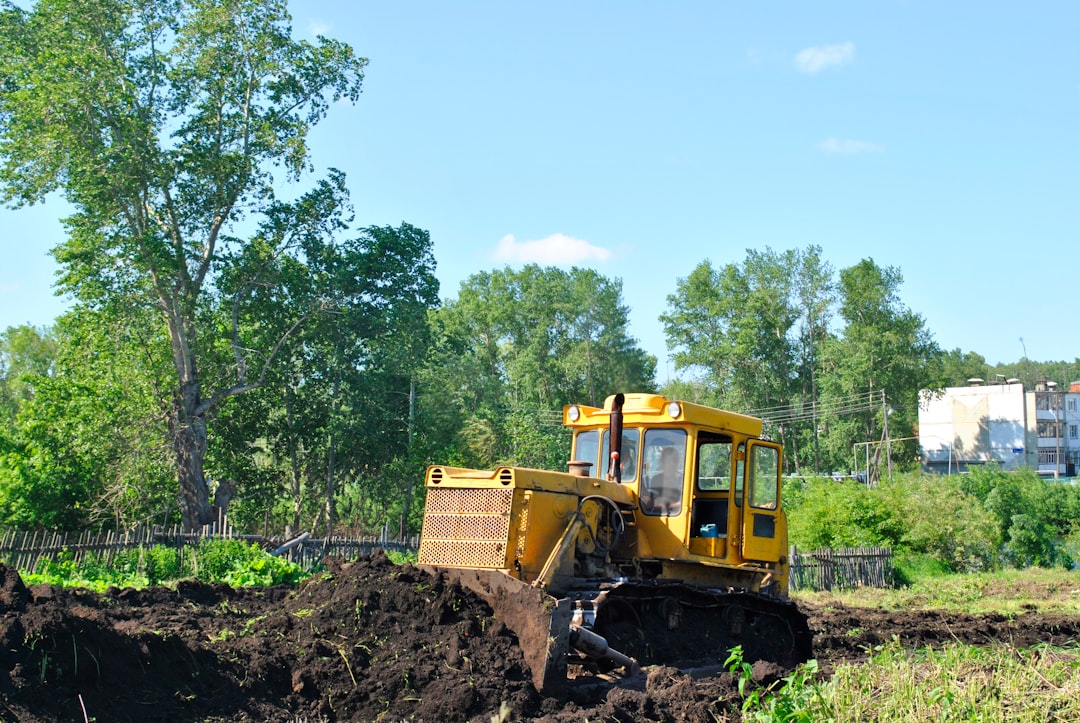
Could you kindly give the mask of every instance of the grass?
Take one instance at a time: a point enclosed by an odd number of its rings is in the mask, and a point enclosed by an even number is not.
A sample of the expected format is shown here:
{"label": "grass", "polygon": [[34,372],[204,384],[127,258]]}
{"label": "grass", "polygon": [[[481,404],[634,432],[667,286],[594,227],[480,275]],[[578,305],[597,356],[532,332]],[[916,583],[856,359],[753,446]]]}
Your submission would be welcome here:
{"label": "grass", "polygon": [[1019,650],[1003,644],[982,648],[952,644],[941,649],[905,650],[894,641],[877,649],[866,664],[839,666],[830,682],[814,684],[825,688],[825,694],[806,697],[817,705],[809,720],[832,721],[894,721],[900,723],[923,721],[1080,721],[1080,648],[1043,648]]}
{"label": "grass", "polygon": [[[957,643],[935,648],[907,650],[896,640],[869,650],[868,662],[839,664],[829,679],[808,674],[812,666],[788,676],[786,687],[746,695],[741,713],[744,721],[790,721],[919,723],[929,721],[981,722],[1080,721],[1080,646],[1016,648],[1003,642],[981,648]],[[1031,611],[1080,615],[1080,571],[1030,569],[977,574],[925,577],[904,588],[894,590],[864,589],[835,593],[799,593],[795,599],[818,605],[840,604],[885,609],[942,609],[956,612],[1014,614]]]}
{"label": "grass", "polygon": [[890,590],[866,588],[837,592],[801,592],[792,596],[797,600],[824,606],[834,602],[852,606],[879,608],[890,610],[913,609],[935,609],[976,614],[998,613],[1010,616],[1030,611],[1080,615],[1080,570],[1030,568],[1025,570],[1004,570],[998,572],[933,576],[922,578],[907,587]]}

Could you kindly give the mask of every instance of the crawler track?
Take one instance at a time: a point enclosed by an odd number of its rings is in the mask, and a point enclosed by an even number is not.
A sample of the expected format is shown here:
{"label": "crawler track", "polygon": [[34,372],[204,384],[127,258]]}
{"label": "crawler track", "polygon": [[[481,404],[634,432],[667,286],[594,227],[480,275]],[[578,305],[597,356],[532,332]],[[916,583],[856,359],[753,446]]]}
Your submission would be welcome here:
{"label": "crawler track", "polygon": [[618,584],[597,594],[591,605],[595,608],[593,630],[605,638],[611,647],[635,658],[641,665],[658,664],[678,665],[723,663],[733,646],[741,646],[746,661],[766,660],[788,668],[812,658],[812,636],[806,618],[793,602],[743,591],[707,590],[675,582],[651,581]]}

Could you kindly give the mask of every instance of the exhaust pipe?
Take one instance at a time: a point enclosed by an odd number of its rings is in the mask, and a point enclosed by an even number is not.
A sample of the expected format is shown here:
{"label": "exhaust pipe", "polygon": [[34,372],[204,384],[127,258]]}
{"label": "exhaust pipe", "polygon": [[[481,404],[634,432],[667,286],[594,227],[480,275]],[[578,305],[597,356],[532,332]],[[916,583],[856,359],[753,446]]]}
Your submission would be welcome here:
{"label": "exhaust pipe", "polygon": [[618,392],[615,396],[610,417],[610,461],[607,479],[621,484],[621,467],[620,460],[621,456],[623,421],[622,409],[625,399],[624,394]]}

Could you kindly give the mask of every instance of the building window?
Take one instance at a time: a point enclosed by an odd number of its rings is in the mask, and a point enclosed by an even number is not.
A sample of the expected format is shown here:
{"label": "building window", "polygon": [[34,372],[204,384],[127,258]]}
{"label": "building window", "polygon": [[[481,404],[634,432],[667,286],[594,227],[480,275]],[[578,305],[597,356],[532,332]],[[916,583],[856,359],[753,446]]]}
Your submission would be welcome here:
{"label": "building window", "polygon": [[1041,438],[1049,438],[1060,437],[1063,430],[1062,424],[1060,422],[1048,421],[1039,421],[1037,424],[1037,435]]}
{"label": "building window", "polygon": [[1057,454],[1056,450],[1040,450],[1038,454],[1038,463],[1041,465],[1054,465],[1057,461]]}
{"label": "building window", "polygon": [[1036,395],[1036,410],[1059,410],[1063,408],[1062,399],[1062,394],[1058,393],[1044,393]]}
{"label": "building window", "polygon": [[1068,401],[1068,411],[1075,413],[1077,409],[1076,400],[1075,398],[1069,398]]}
{"label": "building window", "polygon": [[1078,425],[1072,423],[1069,427],[1069,437],[1074,440],[1078,438]]}

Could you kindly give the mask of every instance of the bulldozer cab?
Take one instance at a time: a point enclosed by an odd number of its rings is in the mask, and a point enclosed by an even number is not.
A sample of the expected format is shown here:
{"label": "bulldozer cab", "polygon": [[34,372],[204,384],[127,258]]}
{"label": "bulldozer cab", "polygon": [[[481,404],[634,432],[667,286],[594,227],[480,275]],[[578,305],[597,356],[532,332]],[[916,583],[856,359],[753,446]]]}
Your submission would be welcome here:
{"label": "bulldozer cab", "polygon": [[786,554],[787,532],[780,499],[781,446],[760,438],[760,419],[645,394],[627,395],[619,412],[621,447],[611,450],[610,398],[602,409],[568,407],[564,421],[574,430],[573,460],[609,470],[613,451],[618,455],[619,482],[637,493],[637,552],[671,560],[703,561],[709,558],[732,565],[779,562]]}

